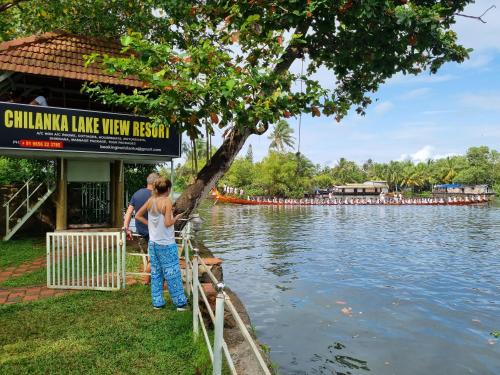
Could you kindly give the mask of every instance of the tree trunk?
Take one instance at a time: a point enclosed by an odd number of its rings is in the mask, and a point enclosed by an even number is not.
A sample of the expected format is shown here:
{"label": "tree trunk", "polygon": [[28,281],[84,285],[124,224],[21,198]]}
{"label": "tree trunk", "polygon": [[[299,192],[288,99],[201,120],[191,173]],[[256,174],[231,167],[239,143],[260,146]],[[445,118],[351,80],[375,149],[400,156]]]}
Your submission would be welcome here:
{"label": "tree trunk", "polygon": [[[216,182],[227,172],[236,156],[243,146],[247,139],[253,132],[242,126],[239,130],[234,130],[225,140],[221,146],[197,175],[195,182],[187,187],[185,191],[176,201],[174,209],[174,213],[185,212],[184,217],[188,217],[198,206],[200,201],[204,198],[215,185]],[[281,74],[288,70],[294,61],[303,54],[303,46],[293,40],[287,47],[279,62],[274,69],[274,74]],[[295,34],[306,35],[312,20],[309,18],[295,29]],[[179,230],[185,225],[186,221],[181,221],[176,224],[176,229]],[[258,134],[263,134],[267,129],[267,125],[264,131]],[[195,147],[195,153],[197,152]]]}
{"label": "tree trunk", "polygon": [[[194,183],[188,186],[181,196],[176,200],[174,211],[177,213],[185,211],[184,217],[189,217],[190,213],[195,210],[199,203],[209,192],[215,185],[215,184],[227,171],[235,158],[243,146],[247,139],[252,133],[248,130],[235,131],[233,134],[227,138],[211,158],[207,164],[200,170]],[[181,229],[186,222],[181,221],[176,225],[176,229]]]}

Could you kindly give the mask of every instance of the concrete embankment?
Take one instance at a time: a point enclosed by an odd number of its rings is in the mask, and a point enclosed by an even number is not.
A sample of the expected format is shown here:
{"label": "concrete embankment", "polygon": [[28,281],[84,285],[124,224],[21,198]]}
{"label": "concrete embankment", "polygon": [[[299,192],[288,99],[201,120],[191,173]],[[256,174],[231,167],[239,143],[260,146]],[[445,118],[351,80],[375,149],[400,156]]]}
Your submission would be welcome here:
{"label": "concrete embankment", "polygon": [[[224,327],[224,338],[227,344],[235,365],[238,375],[259,375],[263,373],[257,360],[250,346],[239,329],[232,315],[226,309]],[[248,312],[243,304],[236,294],[231,290],[229,286],[226,286],[225,290],[228,295],[250,334],[254,339],[262,356],[266,362],[269,369],[273,372],[272,363],[267,352],[262,349],[262,346],[255,335]],[[201,257],[214,258],[213,254],[201,241],[195,241],[195,245],[199,249]],[[214,269],[216,278],[223,280],[222,264],[220,268]],[[215,303],[215,290],[209,298],[210,303]],[[210,318],[205,311],[205,323],[211,323]],[[200,299],[200,305],[204,304]],[[202,279],[204,275],[200,275]]]}

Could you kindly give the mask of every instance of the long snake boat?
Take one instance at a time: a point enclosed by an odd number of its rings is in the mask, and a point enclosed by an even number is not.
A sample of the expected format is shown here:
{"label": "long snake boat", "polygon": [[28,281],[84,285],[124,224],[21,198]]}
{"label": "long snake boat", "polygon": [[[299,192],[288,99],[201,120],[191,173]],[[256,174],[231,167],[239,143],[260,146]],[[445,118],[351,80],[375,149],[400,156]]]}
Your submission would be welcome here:
{"label": "long snake boat", "polygon": [[459,199],[427,198],[408,198],[410,199],[400,198],[396,199],[392,198],[381,199],[341,198],[335,198],[331,199],[323,198],[281,199],[283,198],[263,199],[254,198],[249,199],[242,198],[231,195],[222,195],[217,189],[213,189],[210,195],[215,202],[244,205],[262,205],[285,206],[309,206],[313,205],[318,206],[355,205],[379,205],[402,206],[408,205],[429,206],[435,206],[437,205],[446,206],[483,205],[488,203],[489,199],[485,196],[481,196],[471,199]]}

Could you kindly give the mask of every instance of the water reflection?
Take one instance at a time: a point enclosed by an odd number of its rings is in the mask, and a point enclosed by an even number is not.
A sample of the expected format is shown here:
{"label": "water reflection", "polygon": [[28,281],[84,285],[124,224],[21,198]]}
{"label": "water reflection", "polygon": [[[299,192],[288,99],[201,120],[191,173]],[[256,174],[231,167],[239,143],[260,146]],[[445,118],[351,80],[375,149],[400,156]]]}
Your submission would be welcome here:
{"label": "water reflection", "polygon": [[345,374],[360,375],[369,372],[385,375],[463,374],[500,375],[500,343],[491,341],[490,332],[500,327],[500,207],[392,207],[348,206],[326,207],[250,207],[217,205],[203,207],[202,214],[207,221],[201,234],[206,245],[225,260],[224,273],[227,283],[237,292],[249,311],[260,340],[270,346],[272,359],[278,363],[282,374]]}
{"label": "water reflection", "polygon": [[310,361],[313,363],[311,371],[311,374],[323,374],[350,375],[354,374],[350,370],[359,370],[370,371],[366,361],[349,356],[351,355],[340,354],[342,350],[346,348],[346,346],[338,342],[337,342],[328,346],[329,354],[328,356],[323,356],[318,354],[314,354]]}

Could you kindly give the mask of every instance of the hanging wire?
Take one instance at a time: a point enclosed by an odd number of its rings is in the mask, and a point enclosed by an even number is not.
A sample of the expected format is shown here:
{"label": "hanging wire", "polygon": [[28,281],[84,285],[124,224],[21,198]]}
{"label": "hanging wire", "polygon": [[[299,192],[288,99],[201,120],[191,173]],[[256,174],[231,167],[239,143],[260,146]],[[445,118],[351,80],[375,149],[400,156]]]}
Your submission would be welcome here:
{"label": "hanging wire", "polygon": [[[297,154],[300,155],[301,134],[301,127],[302,117],[302,113],[301,111],[299,115],[298,132],[298,143]],[[301,64],[301,68],[300,87],[300,91],[302,95],[303,93],[303,78],[302,80],[304,65],[304,55],[302,58]]]}
{"label": "hanging wire", "polygon": [[[297,155],[297,175],[301,176],[302,172],[302,165],[300,156],[301,156],[300,152],[301,136],[301,128],[302,116],[302,112],[299,113],[298,134],[298,143],[296,157]],[[304,56],[302,57],[301,66],[300,87],[300,91],[302,95],[303,93],[303,78],[302,80],[304,65]]]}

